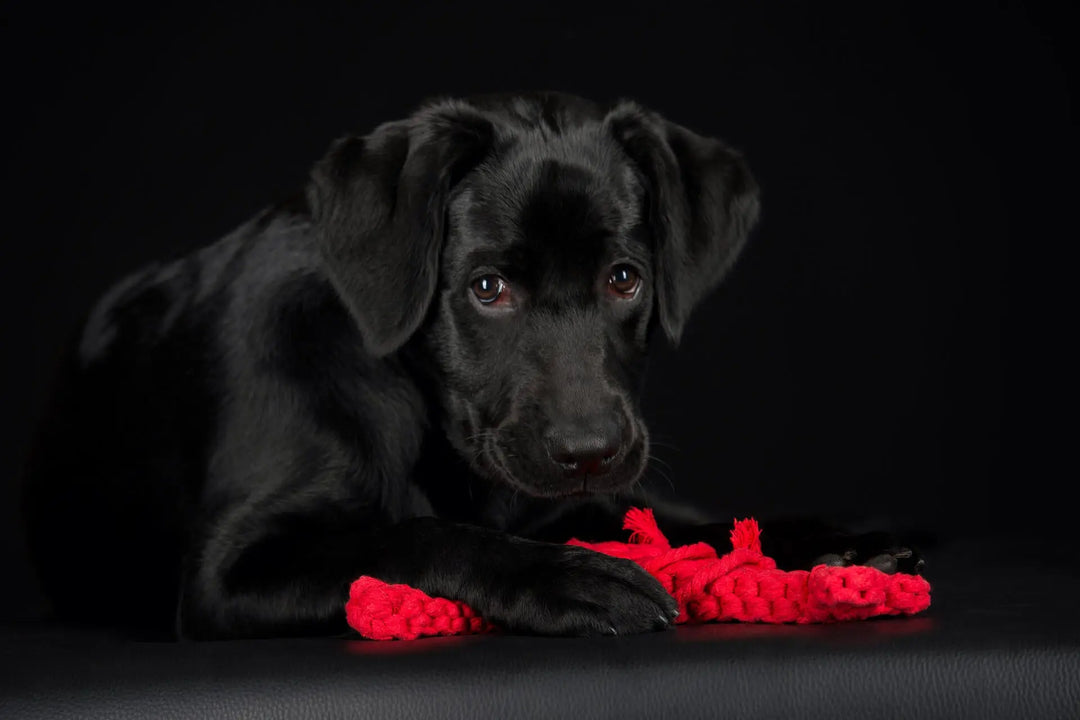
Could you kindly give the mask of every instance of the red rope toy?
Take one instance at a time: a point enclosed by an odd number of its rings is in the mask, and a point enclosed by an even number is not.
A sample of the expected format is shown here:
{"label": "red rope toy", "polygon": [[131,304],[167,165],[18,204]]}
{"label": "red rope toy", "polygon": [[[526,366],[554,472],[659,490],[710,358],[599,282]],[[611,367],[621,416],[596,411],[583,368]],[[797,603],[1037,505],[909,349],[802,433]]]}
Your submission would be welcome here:
{"label": "red rope toy", "polygon": [[[629,542],[585,543],[572,538],[568,543],[636,562],[657,579],[678,602],[680,612],[676,624],[713,622],[818,623],[865,619],[876,616],[919,613],[930,605],[930,584],[919,575],[889,574],[867,566],[830,567],[821,564],[809,571],[782,571],[761,551],[759,526],[753,518],[736,522],[731,533],[732,551],[720,557],[710,545],[702,542],[673,549],[658,527],[651,510],[631,509],[627,512],[623,527],[632,532]],[[353,582],[345,609],[349,625],[366,638],[375,640],[412,639],[428,636],[486,633],[497,629],[462,602],[432,597],[408,585],[391,585],[365,575]]]}

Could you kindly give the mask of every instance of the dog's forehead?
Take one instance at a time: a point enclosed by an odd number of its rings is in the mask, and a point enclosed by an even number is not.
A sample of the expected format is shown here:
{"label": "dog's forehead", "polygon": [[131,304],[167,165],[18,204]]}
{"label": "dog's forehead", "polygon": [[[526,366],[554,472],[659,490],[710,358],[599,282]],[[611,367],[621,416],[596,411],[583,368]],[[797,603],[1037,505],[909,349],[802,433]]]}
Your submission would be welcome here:
{"label": "dog's forehead", "polygon": [[611,144],[588,137],[550,138],[537,136],[519,139],[478,167],[461,185],[450,206],[451,226],[464,251],[482,255],[516,255],[525,263],[558,256],[583,262],[610,249],[610,244],[633,244],[633,229],[641,224],[643,193],[640,180],[631,163]]}

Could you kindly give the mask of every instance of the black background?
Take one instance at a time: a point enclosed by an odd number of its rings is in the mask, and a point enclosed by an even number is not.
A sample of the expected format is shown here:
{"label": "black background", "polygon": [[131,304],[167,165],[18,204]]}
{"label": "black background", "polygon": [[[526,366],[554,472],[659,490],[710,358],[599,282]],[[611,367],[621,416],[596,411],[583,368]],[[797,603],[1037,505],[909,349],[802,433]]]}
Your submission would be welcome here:
{"label": "black background", "polygon": [[[739,516],[774,510],[869,516],[944,533],[980,533],[1026,522],[1045,534],[1071,531],[1071,432],[1044,421],[1054,409],[1074,415],[1057,375],[1074,329],[1061,251],[1075,243],[1075,133],[1066,45],[1076,27],[1065,14],[1046,6],[958,9],[935,5],[800,3],[426,3],[296,3],[248,9],[145,4],[137,10],[9,4],[3,9],[5,185],[0,265],[3,318],[2,548],[7,588],[28,588],[18,537],[14,481],[60,345],[92,302],[109,284],[146,261],[184,253],[218,238],[269,203],[297,188],[333,137],[403,116],[428,96],[555,88],[604,100],[631,97],[704,134],[718,135],[744,150],[763,188],[763,221],[729,283],[697,311],[679,351],[660,350],[653,364],[646,403],[663,472],[682,496]],[[17,589],[2,596],[5,614],[33,613],[34,595]]]}

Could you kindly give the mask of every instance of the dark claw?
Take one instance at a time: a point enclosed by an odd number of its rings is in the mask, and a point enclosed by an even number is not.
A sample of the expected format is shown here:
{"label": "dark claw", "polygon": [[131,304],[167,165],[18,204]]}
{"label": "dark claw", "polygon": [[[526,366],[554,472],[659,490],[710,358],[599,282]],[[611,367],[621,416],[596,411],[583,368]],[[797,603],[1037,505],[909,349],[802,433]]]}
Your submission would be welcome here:
{"label": "dark claw", "polygon": [[779,568],[796,568],[808,570],[816,566],[845,567],[856,565],[873,567],[888,574],[903,573],[924,573],[925,564],[921,562],[921,552],[907,542],[917,545],[918,541],[910,540],[902,543],[892,532],[872,532],[852,534],[827,529],[807,530],[792,520],[787,527],[783,527],[763,548],[765,554],[775,559]]}
{"label": "dark claw", "polygon": [[865,564],[877,569],[887,574],[895,574],[897,570],[897,556],[887,553],[883,553],[870,558]]}
{"label": "dark claw", "polygon": [[814,566],[820,565],[824,565],[832,567],[841,567],[847,564],[842,556],[836,553],[827,553],[818,557],[813,563]]}

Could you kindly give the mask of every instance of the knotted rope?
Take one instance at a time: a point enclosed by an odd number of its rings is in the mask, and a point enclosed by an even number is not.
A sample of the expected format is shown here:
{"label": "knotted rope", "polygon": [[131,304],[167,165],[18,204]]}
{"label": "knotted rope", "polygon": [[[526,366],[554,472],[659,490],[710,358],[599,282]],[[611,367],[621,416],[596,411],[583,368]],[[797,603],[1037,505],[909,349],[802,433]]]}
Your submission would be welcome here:
{"label": "knotted rope", "polygon": [[[632,532],[629,543],[613,542],[587,543],[572,539],[567,543],[638,562],[677,600],[680,612],[676,624],[713,622],[820,623],[865,619],[876,616],[919,613],[930,605],[930,584],[919,575],[891,574],[866,566],[833,567],[820,565],[811,570],[782,571],[761,551],[759,526],[753,518],[736,522],[731,533],[732,551],[720,557],[710,545],[701,542],[673,549],[658,527],[651,509],[629,509],[623,526]],[[348,624],[364,637],[377,640],[483,633],[496,629],[463,602],[433,597],[407,585],[391,585],[365,575],[352,584],[346,610]]]}

